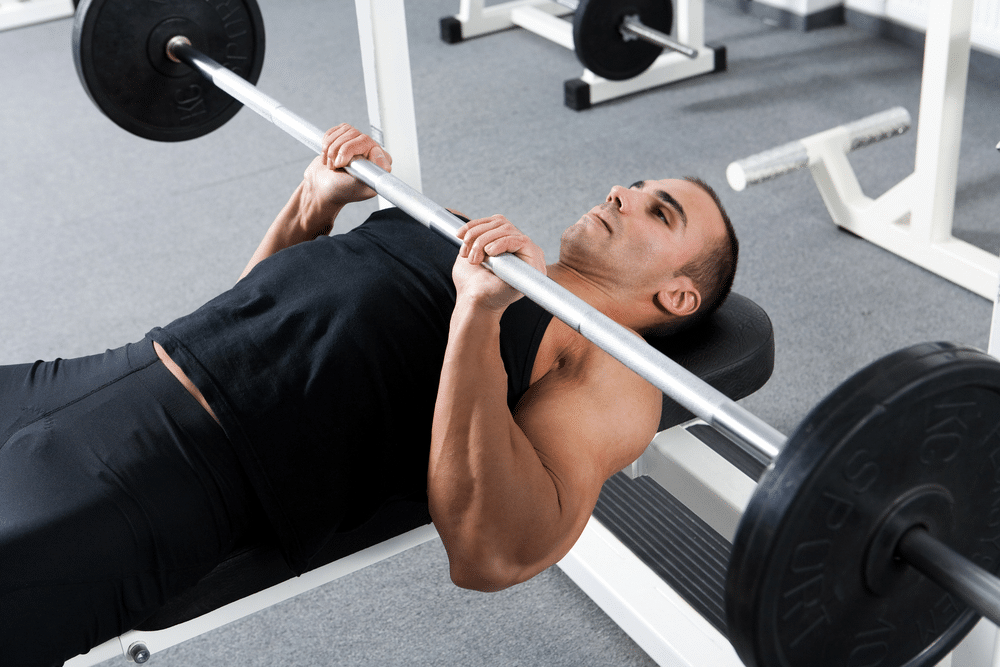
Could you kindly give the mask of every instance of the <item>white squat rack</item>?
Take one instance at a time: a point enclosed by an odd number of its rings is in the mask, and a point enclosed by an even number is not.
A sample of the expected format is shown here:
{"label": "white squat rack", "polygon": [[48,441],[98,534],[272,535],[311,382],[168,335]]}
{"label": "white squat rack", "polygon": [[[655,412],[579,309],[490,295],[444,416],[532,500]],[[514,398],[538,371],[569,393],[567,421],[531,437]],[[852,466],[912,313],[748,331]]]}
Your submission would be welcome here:
{"label": "white squat rack", "polygon": [[[583,110],[593,105],[693,77],[726,69],[726,51],[724,46],[706,44],[704,40],[704,0],[677,0],[672,38],[681,44],[697,51],[697,55],[692,58],[667,48],[648,69],[633,78],[622,81],[614,81],[603,78],[586,69],[580,78],[565,81],[566,105],[577,110]],[[516,27],[521,27],[575,52],[572,21],[564,18],[575,4],[572,0],[512,0],[488,6],[484,0],[461,0],[459,13],[453,17],[461,27],[460,39],[475,37]]]}

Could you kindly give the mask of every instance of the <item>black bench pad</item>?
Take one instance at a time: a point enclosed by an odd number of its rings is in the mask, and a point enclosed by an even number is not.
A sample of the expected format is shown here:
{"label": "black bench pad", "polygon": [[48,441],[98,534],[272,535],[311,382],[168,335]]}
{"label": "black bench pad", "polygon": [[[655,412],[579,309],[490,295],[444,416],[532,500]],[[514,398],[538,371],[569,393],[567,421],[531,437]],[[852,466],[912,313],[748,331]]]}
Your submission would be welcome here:
{"label": "black bench pad", "polygon": [[[746,297],[733,293],[709,320],[694,328],[674,336],[647,340],[650,344],[692,373],[733,400],[746,397],[764,385],[773,371],[774,357],[774,340],[772,323],[762,308]],[[659,431],[692,419],[693,415],[664,394]]]}
{"label": "black bench pad", "polygon": [[[691,330],[675,336],[648,340],[652,345],[718,390],[735,400],[745,397],[763,386],[772,373],[774,356],[774,338],[770,321],[763,309],[746,297],[733,293],[723,306],[707,321]],[[136,628],[142,631],[162,630],[192,619],[289,579],[295,575],[285,563],[270,533],[249,535],[229,557],[192,588],[175,598]],[[387,504],[368,522],[355,530],[336,535],[312,562],[316,568],[431,522],[426,502],[398,500]],[[659,431],[684,422],[694,416],[665,395]]]}

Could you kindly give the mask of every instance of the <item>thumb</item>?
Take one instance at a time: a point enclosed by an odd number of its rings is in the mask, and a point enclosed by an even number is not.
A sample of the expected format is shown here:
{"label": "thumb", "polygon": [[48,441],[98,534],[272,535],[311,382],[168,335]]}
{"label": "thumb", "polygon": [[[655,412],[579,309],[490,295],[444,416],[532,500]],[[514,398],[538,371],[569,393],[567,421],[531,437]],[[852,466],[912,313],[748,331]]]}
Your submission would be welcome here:
{"label": "thumb", "polygon": [[391,160],[386,152],[380,147],[376,146],[370,153],[371,161],[388,172],[391,168]]}

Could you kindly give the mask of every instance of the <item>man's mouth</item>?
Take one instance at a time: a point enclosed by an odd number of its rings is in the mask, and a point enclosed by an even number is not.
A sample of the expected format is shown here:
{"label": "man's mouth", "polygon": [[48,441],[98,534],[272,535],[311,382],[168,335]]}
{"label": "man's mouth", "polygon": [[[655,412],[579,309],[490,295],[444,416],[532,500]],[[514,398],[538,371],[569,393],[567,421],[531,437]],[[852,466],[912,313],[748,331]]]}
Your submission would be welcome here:
{"label": "man's mouth", "polygon": [[600,224],[606,228],[609,233],[613,233],[612,227],[609,222],[599,215],[593,212],[587,214],[589,217]]}

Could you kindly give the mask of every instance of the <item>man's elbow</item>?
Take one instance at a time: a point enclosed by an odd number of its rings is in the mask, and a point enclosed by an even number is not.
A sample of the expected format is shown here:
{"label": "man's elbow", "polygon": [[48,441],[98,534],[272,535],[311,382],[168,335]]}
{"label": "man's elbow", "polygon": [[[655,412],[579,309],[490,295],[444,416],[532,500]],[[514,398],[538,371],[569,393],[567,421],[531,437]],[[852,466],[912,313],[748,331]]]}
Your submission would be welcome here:
{"label": "man's elbow", "polygon": [[465,559],[450,559],[450,576],[453,583],[460,588],[489,593],[501,591],[530,579],[534,574],[524,568],[518,567],[504,562],[499,558],[491,558]]}

